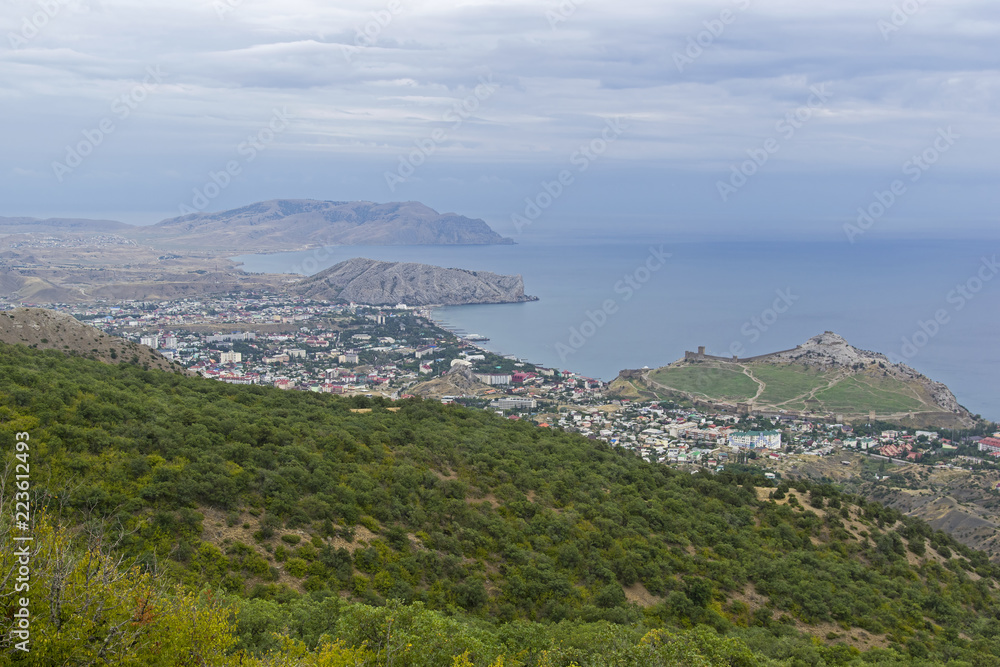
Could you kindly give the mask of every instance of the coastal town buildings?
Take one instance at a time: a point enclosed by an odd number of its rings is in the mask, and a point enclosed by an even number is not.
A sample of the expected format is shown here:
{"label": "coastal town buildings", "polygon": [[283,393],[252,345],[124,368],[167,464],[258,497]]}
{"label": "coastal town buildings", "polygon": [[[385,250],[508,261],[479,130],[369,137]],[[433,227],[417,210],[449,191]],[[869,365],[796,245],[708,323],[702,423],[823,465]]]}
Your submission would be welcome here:
{"label": "coastal town buildings", "polygon": [[263,294],[234,294],[163,302],[123,302],[81,306],[52,305],[108,333],[144,343],[206,378],[233,384],[271,386],[290,391],[379,396],[395,400],[409,397],[415,385],[456,372],[466,373],[479,389],[466,395],[459,391],[439,399],[497,411],[508,417],[532,420],[543,428],[559,428],[677,469],[716,471],[733,464],[753,464],[773,473],[788,456],[824,457],[850,451],[894,465],[908,461],[937,466],[1000,466],[999,435],[955,440],[949,434],[928,429],[870,428],[783,415],[713,414],[665,401],[624,400],[611,394],[607,383],[567,369],[543,367],[512,356],[498,355],[483,347],[483,341],[468,340],[433,323],[429,311],[328,303]]}

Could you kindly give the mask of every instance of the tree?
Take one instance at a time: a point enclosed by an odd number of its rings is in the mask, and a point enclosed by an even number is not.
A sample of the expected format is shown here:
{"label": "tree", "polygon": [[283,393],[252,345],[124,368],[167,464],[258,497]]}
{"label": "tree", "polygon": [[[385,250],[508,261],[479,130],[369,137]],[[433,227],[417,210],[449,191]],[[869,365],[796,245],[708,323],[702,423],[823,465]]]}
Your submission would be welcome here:
{"label": "tree", "polygon": [[[69,532],[42,514],[31,530],[37,549],[31,561],[31,584],[29,606],[31,628],[29,652],[17,656],[23,665],[120,665],[124,667],[190,665],[234,665],[235,658],[225,655],[233,643],[229,612],[210,589],[199,593],[179,591],[170,594],[156,586],[150,573],[126,564],[121,556],[110,555],[100,538],[91,537],[81,544],[73,540]],[[9,571],[17,546],[8,523],[0,526],[0,572]],[[17,625],[6,618],[0,623],[4,636]]]}

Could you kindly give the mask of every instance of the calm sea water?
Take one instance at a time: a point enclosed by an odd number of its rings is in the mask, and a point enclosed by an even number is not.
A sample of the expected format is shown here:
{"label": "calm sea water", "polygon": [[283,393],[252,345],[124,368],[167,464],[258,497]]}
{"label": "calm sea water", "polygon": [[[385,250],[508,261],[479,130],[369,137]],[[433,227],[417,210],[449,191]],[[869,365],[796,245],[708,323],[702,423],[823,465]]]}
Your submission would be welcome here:
{"label": "calm sea water", "polygon": [[437,308],[435,318],[465,331],[490,337],[484,347],[544,365],[569,369],[604,380],[614,379],[620,369],[662,366],[703,344],[711,354],[748,356],[789,348],[829,329],[859,348],[882,352],[949,386],[968,409],[1000,421],[1000,269],[990,262],[1000,251],[995,242],[745,243],[670,243],[652,239],[617,239],[524,243],[512,246],[335,247],[322,250],[238,257],[247,271],[312,273],[354,256],[523,275],[526,292],[541,299],[531,303]]}

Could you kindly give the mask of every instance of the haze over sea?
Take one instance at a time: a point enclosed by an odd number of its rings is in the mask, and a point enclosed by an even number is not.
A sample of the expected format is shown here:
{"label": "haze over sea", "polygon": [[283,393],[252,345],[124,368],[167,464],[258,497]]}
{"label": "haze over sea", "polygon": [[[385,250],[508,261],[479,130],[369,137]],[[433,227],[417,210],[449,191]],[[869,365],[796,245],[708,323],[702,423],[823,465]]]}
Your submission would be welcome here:
{"label": "haze over sea", "polygon": [[1000,386],[995,369],[1000,368],[1000,269],[993,263],[1000,250],[998,242],[948,241],[766,242],[672,242],[664,238],[624,237],[526,241],[510,246],[342,246],[319,250],[238,257],[247,272],[315,272],[354,256],[523,275],[526,292],[540,301],[516,304],[459,306],[435,309],[434,317],[445,325],[491,338],[483,347],[543,365],[571,370],[609,382],[621,369],[663,366],[702,344],[713,354],[748,356],[790,348],[826,330],[837,332],[857,347],[884,353],[949,386],[966,408],[993,420],[1000,419]]}

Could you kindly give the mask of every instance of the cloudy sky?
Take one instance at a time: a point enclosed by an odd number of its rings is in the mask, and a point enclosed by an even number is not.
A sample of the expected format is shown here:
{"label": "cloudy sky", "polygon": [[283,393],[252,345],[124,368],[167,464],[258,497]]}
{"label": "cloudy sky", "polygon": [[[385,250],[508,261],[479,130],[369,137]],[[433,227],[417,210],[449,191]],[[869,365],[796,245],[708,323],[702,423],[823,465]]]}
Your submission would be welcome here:
{"label": "cloudy sky", "polygon": [[0,215],[107,217],[147,224],[191,210],[221,210],[268,198],[393,201],[419,200],[435,208],[483,218],[503,234],[513,233],[518,220],[546,215],[547,230],[678,230],[710,236],[787,235],[844,238],[844,224],[858,224],[859,207],[874,216],[871,234],[890,237],[997,237],[1000,78],[996,47],[1000,33],[1000,4],[959,0],[845,0],[823,3],[768,0],[489,1],[385,0],[335,3],[301,0],[0,0],[0,107],[5,121],[0,159]]}

